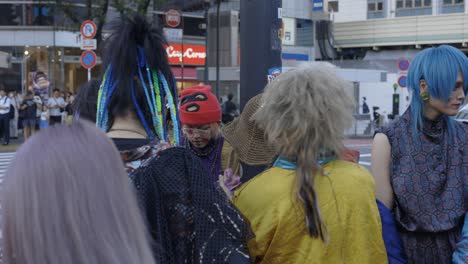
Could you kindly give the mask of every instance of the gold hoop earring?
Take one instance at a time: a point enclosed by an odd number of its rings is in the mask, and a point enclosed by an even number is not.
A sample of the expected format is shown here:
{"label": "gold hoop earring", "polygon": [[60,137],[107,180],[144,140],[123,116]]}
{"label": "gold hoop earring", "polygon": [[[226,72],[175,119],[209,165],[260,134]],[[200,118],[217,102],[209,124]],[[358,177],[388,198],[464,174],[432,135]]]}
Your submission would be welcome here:
{"label": "gold hoop earring", "polygon": [[430,98],[429,92],[425,91],[426,92],[422,92],[420,95],[421,100],[424,102],[428,101]]}

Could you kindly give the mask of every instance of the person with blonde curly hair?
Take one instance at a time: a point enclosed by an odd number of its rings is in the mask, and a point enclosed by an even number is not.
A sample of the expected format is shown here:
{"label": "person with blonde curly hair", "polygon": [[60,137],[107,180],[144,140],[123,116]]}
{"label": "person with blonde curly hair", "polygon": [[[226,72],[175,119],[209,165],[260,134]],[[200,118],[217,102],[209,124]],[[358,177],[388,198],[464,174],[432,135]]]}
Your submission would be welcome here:
{"label": "person with blonde curly hair", "polygon": [[283,74],[267,86],[262,97],[262,105],[252,118],[265,130],[269,141],[276,149],[280,155],[272,167],[243,185],[234,193],[233,202],[250,223],[255,236],[248,243],[253,263],[387,263],[387,256],[381,233],[382,229],[378,210],[375,200],[375,188],[372,176],[366,169],[355,163],[342,160],[336,155],[344,150],[343,142],[345,129],[352,124],[353,99],[344,90],[350,85],[343,80],[329,67],[320,64],[316,66],[301,67]]}

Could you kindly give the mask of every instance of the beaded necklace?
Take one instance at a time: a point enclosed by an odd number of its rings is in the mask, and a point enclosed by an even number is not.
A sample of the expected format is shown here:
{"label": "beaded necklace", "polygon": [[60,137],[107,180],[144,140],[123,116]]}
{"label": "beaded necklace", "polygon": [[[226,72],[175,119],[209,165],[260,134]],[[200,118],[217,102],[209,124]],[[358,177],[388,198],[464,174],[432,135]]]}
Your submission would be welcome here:
{"label": "beaded necklace", "polygon": [[216,175],[216,168],[218,164],[219,159],[222,152],[223,143],[224,141],[222,137],[217,138],[212,144],[203,150],[197,149],[191,145],[191,144],[188,139],[185,139],[185,148],[189,150],[193,154],[201,158],[201,159],[205,159],[209,160],[209,156],[213,153],[214,150],[214,156],[213,159],[209,165],[209,171],[210,175]]}

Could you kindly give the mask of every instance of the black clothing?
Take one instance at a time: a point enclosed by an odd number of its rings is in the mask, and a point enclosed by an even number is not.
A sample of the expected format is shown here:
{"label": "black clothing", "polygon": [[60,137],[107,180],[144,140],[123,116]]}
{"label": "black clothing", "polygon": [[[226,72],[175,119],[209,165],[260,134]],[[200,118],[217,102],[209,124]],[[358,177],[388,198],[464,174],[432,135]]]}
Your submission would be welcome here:
{"label": "black clothing", "polygon": [[1,131],[3,135],[3,143],[5,144],[9,144],[10,136],[10,114],[8,113],[4,114],[0,114],[0,125]]}
{"label": "black clothing", "polygon": [[56,125],[60,125],[62,120],[62,116],[50,116],[49,119],[49,125],[52,126]]}
{"label": "black clothing", "polygon": [[240,160],[240,164],[242,171],[241,183],[245,183],[248,181],[266,170],[272,166],[270,164],[262,165],[249,165],[241,161]]}
{"label": "black clothing", "polygon": [[160,148],[160,144],[152,144],[140,146],[134,150],[128,150],[132,140],[128,139],[114,139],[129,172],[129,176],[135,186],[139,204],[145,217],[151,235],[153,239],[153,250],[158,263],[246,263],[250,263],[247,247],[247,241],[251,236],[251,232],[247,224],[239,213],[228,200],[222,191],[214,186],[200,160],[185,149],[176,147],[166,149]]}
{"label": "black clothing", "polygon": [[68,114],[69,115],[73,115],[74,113],[73,109],[72,104],[71,105],[70,103],[66,105],[65,110]]}
{"label": "black clothing", "polygon": [[363,102],[363,107],[362,105],[363,110],[363,114],[367,114],[370,113],[369,107],[368,106],[366,102]]}
{"label": "black clothing", "polygon": [[232,101],[228,101],[226,102],[225,102],[222,108],[222,122],[225,124],[229,123],[233,121],[236,115],[237,111],[237,107]]}
{"label": "black clothing", "polygon": [[[33,99],[25,99],[21,104],[19,112],[20,112],[20,115],[23,120],[32,120],[36,118],[36,114],[37,106]],[[27,108],[22,109],[24,105]]]}

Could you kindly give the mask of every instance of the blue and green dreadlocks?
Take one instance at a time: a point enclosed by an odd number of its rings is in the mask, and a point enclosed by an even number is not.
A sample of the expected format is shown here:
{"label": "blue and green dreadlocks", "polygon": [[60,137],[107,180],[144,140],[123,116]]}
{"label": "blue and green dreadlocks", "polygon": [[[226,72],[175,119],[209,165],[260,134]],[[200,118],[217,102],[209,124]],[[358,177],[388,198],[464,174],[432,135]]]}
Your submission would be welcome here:
{"label": "blue and green dreadlocks", "polygon": [[[151,55],[164,57],[159,59],[159,63],[153,59],[151,64],[147,59],[149,54],[145,54],[145,50],[142,45],[142,43],[148,44],[147,40],[140,41],[140,44],[136,43],[134,46],[127,44],[131,47],[125,47],[125,52],[120,59],[116,58],[117,54],[112,54],[113,50],[107,50],[111,58],[108,62],[107,67],[104,73],[102,83],[98,95],[96,125],[101,128],[106,132],[108,132],[112,123],[110,119],[110,106],[113,96],[122,96],[122,94],[116,95],[116,89],[121,85],[130,90],[131,99],[136,113],[149,138],[168,142],[170,128],[167,127],[168,123],[166,112],[166,103],[172,122],[172,130],[173,134],[171,140],[174,145],[180,145],[180,124],[178,110],[178,99],[176,86],[174,78],[167,64],[167,57],[161,56],[162,48],[162,43],[152,44],[157,48],[157,52]],[[131,36],[138,36],[142,35],[141,31],[148,31],[148,34],[155,34],[156,36],[152,42],[158,42],[158,35],[145,27],[144,22],[138,22],[131,21],[133,28],[129,28],[124,24],[124,32]],[[140,105],[142,102],[138,100],[137,95],[141,98],[142,94],[138,89],[143,89],[145,99],[144,101],[145,105]],[[129,61],[130,54],[136,54],[136,58],[132,61]],[[136,47],[136,53],[132,53],[127,49]],[[117,71],[113,64],[118,64]],[[136,86],[135,82],[141,84]],[[136,82],[135,76],[138,77]],[[128,76],[120,76],[124,74]]]}

